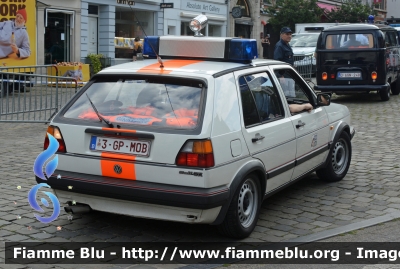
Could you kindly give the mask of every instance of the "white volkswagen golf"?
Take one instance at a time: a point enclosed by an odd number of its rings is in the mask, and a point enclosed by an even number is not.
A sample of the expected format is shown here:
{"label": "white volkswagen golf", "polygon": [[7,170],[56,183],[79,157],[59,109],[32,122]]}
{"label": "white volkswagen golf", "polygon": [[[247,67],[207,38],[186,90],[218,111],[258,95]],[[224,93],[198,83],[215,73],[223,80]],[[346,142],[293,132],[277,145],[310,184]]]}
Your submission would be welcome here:
{"label": "white volkswagen golf", "polygon": [[[144,60],[110,67],[95,75],[52,120],[47,131],[59,141],[57,170],[45,181],[37,177],[39,183],[49,183],[68,213],[90,209],[138,217],[193,223],[215,224],[224,235],[237,238],[247,237],[254,230],[263,199],[315,171],[322,180],[338,181],[345,177],[350,164],[352,151],[351,140],[356,130],[350,125],[350,113],[346,106],[330,103],[330,94],[316,94],[292,67],[282,62],[257,59],[257,40],[228,38],[162,36],[145,38],[143,54],[149,56]],[[50,141],[46,136],[45,150]]]}

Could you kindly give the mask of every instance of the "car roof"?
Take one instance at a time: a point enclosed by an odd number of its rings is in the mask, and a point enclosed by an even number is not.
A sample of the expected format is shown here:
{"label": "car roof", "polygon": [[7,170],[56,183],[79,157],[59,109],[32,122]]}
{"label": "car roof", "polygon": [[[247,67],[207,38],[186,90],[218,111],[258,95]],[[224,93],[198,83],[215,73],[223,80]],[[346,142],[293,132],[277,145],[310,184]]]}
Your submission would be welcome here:
{"label": "car roof", "polygon": [[392,27],[387,25],[381,24],[375,24],[377,25],[369,24],[349,24],[347,25],[341,25],[328,28],[322,31],[323,32],[328,32],[337,31],[358,30],[356,31],[363,30],[369,30],[388,29],[395,29]]}
{"label": "car roof", "polygon": [[170,75],[182,73],[189,76],[197,76],[204,77],[208,75],[212,76],[222,72],[226,72],[255,67],[261,65],[266,65],[285,64],[278,61],[266,59],[254,59],[251,63],[247,64],[233,62],[215,61],[196,59],[162,59],[164,68],[161,68],[157,59],[144,59],[146,60],[126,63],[112,66],[104,69],[99,72],[98,75],[105,75],[103,74],[112,75],[116,74],[123,75],[131,74],[156,75]]}

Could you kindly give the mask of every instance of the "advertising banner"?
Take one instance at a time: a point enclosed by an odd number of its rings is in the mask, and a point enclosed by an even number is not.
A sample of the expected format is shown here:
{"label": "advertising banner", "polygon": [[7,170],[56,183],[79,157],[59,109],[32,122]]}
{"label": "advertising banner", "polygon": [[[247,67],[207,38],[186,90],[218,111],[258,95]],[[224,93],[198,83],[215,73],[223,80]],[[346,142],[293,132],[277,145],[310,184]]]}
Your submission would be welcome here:
{"label": "advertising banner", "polygon": [[18,1],[12,0],[1,0],[0,5],[0,66],[29,66],[36,65],[36,0],[22,0]]}

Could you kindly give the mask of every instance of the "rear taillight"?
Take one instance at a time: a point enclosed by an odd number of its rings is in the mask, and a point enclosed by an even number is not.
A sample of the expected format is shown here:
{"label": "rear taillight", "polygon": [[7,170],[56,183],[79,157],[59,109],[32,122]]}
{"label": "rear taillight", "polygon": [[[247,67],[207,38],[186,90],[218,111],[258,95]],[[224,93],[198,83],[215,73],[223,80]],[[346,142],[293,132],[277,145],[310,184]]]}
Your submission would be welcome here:
{"label": "rear taillight", "polygon": [[323,72],[322,75],[322,80],[327,80],[328,76],[326,72]]}
{"label": "rear taillight", "polygon": [[187,141],[178,154],[176,158],[176,164],[180,166],[184,166],[197,167],[206,168],[214,166],[214,161],[213,150],[212,145],[210,140],[199,140],[193,141]]}
{"label": "rear taillight", "polygon": [[[60,131],[58,127],[50,126],[49,126],[46,132],[52,135],[55,139],[56,138],[59,143],[59,147],[57,152],[61,152],[65,153],[66,152],[66,148],[65,143],[63,139]],[[44,150],[46,150],[48,148],[49,144],[49,139],[47,135],[47,133],[45,139],[44,144]]]}
{"label": "rear taillight", "polygon": [[335,74],[333,72],[330,76],[331,79],[335,79]]}
{"label": "rear taillight", "polygon": [[374,80],[378,79],[377,78],[377,72],[373,71],[371,74],[371,78]]}

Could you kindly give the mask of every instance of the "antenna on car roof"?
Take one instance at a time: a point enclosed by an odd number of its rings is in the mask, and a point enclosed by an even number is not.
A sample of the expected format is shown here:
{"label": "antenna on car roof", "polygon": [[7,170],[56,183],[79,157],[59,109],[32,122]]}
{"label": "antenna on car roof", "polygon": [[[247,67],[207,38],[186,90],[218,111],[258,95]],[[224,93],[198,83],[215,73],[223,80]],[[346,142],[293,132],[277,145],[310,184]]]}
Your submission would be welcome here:
{"label": "antenna on car roof", "polygon": [[[148,42],[151,48],[157,57],[157,59],[160,64],[160,68],[164,68],[164,66],[163,62],[161,58],[156,51],[152,45],[151,42]],[[138,23],[146,38],[148,38],[148,37],[139,20],[136,20],[137,24]],[[134,11],[132,7],[129,3],[129,1],[128,0],[128,4],[132,12],[132,14],[134,18],[135,21],[136,16],[134,15]]]}

